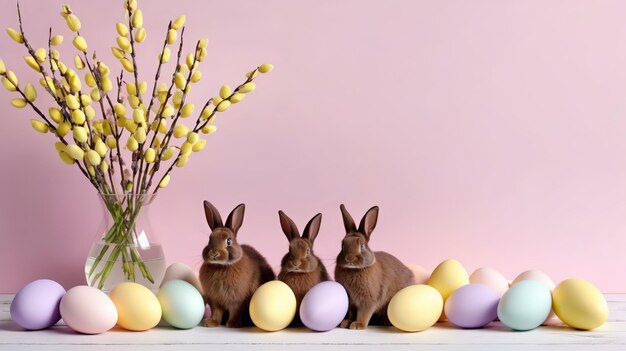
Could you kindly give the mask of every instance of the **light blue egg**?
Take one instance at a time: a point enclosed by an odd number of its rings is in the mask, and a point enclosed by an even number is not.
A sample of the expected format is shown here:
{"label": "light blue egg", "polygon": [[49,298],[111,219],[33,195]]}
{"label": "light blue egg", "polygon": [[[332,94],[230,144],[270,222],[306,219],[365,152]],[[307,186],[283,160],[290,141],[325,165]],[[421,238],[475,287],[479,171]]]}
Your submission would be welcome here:
{"label": "light blue egg", "polygon": [[502,323],[512,329],[522,331],[534,329],[542,324],[545,320],[550,312],[552,301],[550,290],[544,285],[537,281],[531,280],[525,280],[514,285],[507,290],[499,302],[497,311],[498,317]]}
{"label": "light blue egg", "polygon": [[172,280],[167,282],[161,287],[156,296],[159,301],[162,311],[162,318],[169,324],[174,327],[181,329],[189,329],[198,325],[204,316],[205,310],[205,305],[202,296],[194,286],[183,280]]}

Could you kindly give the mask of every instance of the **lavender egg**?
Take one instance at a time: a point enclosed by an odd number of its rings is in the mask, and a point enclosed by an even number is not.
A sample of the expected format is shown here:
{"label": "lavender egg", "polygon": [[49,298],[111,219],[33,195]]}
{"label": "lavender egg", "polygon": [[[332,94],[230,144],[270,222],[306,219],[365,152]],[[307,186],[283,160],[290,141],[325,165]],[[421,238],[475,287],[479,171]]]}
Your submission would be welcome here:
{"label": "lavender egg", "polygon": [[470,284],[461,287],[454,291],[446,301],[444,309],[447,319],[456,326],[463,328],[481,328],[497,318],[497,309],[500,298],[496,292],[486,285],[480,284]]}
{"label": "lavender egg", "polygon": [[61,285],[54,281],[46,279],[40,279],[27,284],[17,293],[11,304],[10,309],[11,319],[22,328],[29,330],[39,330],[48,328],[55,324],[61,319],[60,308],[60,302],[66,291]]}
{"label": "lavender egg", "polygon": [[299,312],[301,320],[306,327],[315,331],[328,331],[338,326],[345,317],[348,310],[348,296],[346,291],[342,285],[333,281],[325,281],[316,285],[307,292],[302,301]]}

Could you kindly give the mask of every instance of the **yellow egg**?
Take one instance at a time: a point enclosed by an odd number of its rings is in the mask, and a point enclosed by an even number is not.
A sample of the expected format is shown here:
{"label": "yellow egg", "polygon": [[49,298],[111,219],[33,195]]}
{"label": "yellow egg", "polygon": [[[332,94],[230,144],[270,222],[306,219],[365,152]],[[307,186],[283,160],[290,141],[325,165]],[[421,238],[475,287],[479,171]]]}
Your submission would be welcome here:
{"label": "yellow egg", "polygon": [[457,289],[462,286],[469,284],[469,277],[463,266],[456,260],[452,259],[448,259],[439,264],[433,271],[427,283],[429,285],[433,287],[439,291],[444,301],[445,302],[450,295]]}
{"label": "yellow egg", "polygon": [[586,330],[594,329],[605,323],[608,317],[608,307],[606,299],[600,291],[590,283],[582,279],[568,279],[555,286],[553,293],[553,308],[559,319],[568,325],[574,328]]}
{"label": "yellow egg", "polygon": [[441,315],[443,307],[443,300],[440,293],[434,288],[428,285],[419,284],[406,287],[396,293],[389,303],[387,312],[389,320],[398,329],[409,332],[415,332],[424,330],[435,324]]}
{"label": "yellow egg", "polygon": [[144,331],[155,327],[160,321],[162,312],[161,307],[157,298],[149,289],[139,284],[130,282],[120,284],[113,288],[109,294],[110,298],[116,307],[118,315],[118,319],[117,324],[122,328],[133,331]]}
{"label": "yellow egg", "polygon": [[281,281],[275,280],[261,285],[255,292],[252,297],[249,308],[251,319],[257,327],[266,331],[277,331],[285,328],[291,323],[295,315],[296,309],[296,299],[294,294],[290,287]]}

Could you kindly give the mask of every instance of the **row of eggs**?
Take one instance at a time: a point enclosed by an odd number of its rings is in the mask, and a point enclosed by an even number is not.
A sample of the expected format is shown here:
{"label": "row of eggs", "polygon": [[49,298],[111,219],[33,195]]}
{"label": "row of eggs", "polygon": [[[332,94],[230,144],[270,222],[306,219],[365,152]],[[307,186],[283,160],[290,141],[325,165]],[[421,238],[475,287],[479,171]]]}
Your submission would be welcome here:
{"label": "row of eggs", "polygon": [[[530,330],[542,324],[558,321],[556,317],[574,328],[593,329],[603,324],[607,319],[608,309],[604,296],[591,284],[581,279],[569,279],[556,286],[546,274],[540,271],[528,271],[521,274],[510,284],[501,274],[490,268],[477,269],[470,277],[458,260],[445,260],[430,274],[418,266],[410,265],[415,274],[417,284],[401,289],[391,300],[387,310],[389,319],[396,328],[406,331],[421,331],[445,319],[462,328],[480,328],[496,319],[514,330]],[[174,264],[169,267],[161,287],[156,296],[148,289],[136,283],[123,283],[115,287],[108,296],[97,289],[85,286],[75,287],[66,292],[58,283],[50,280],[39,280],[26,285],[16,296],[11,305],[11,317],[19,325],[26,329],[34,330],[46,328],[63,319],[69,327],[81,333],[94,334],[105,332],[116,324],[128,330],[138,331],[152,329],[162,319],[172,326],[182,329],[192,328],[199,324],[205,314],[205,305],[201,293],[201,287],[194,272],[183,264]],[[300,306],[299,315],[304,325],[312,330],[323,331],[335,328],[345,317],[349,304],[347,292],[339,283],[328,281],[316,285],[305,296]],[[280,281],[271,281],[258,288],[251,299],[249,308],[252,320],[257,327],[267,331],[276,331],[288,326],[296,315],[296,299],[290,288]]]}

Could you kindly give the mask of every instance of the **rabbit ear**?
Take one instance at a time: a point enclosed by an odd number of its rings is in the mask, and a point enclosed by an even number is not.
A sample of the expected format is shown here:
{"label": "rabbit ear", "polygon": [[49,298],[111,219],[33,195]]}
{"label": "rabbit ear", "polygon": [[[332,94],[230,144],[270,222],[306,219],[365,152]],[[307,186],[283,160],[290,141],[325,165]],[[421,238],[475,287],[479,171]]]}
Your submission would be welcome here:
{"label": "rabbit ear", "polygon": [[204,203],[204,209],[207,222],[210,228],[213,230],[216,228],[223,227],[223,223],[220,215],[218,211],[215,206],[214,206],[209,202],[205,200]]}
{"label": "rabbit ear", "polygon": [[285,235],[289,241],[291,241],[297,238],[300,238],[300,235],[296,225],[295,224],[283,211],[279,211],[279,216],[281,227]]}
{"label": "rabbit ear", "polygon": [[379,212],[378,206],[374,206],[368,210],[362,219],[359,228],[359,232],[365,234],[368,241],[372,233],[376,226]]}
{"label": "rabbit ear", "polygon": [[341,203],[340,208],[342,214],[344,225],[346,232],[346,233],[355,232],[357,229],[354,221],[352,217],[348,212],[343,204],[342,205]]}
{"label": "rabbit ear", "polygon": [[227,219],[225,226],[231,229],[236,236],[238,231],[242,225],[244,217],[245,208],[245,204],[240,204],[230,213]]}
{"label": "rabbit ear", "polygon": [[308,239],[311,243],[312,246],[314,242],[314,241],[317,236],[319,232],[321,223],[322,215],[323,214],[319,213],[313,217],[307,224],[304,230],[303,234],[303,238],[304,238]]}

